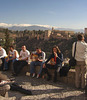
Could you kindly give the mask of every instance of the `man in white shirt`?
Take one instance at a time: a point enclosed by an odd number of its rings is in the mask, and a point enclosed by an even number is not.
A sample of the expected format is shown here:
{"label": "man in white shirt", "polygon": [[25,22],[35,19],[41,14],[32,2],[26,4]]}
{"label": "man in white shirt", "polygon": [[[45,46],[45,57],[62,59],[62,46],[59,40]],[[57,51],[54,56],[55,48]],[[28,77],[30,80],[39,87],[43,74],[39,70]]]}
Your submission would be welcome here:
{"label": "man in white shirt", "polygon": [[[11,44],[10,49],[8,54],[8,58],[7,56],[5,64],[7,64],[9,70],[11,64],[12,62],[12,67],[15,60],[18,60],[19,56],[18,51],[14,49],[14,46],[12,45]],[[6,68],[5,70],[7,70]]]}
{"label": "man in white shirt", "polygon": [[[76,70],[75,84],[76,88],[81,88],[79,87],[84,88],[86,84],[85,80],[86,76],[85,78],[86,74],[87,62],[86,64],[87,56],[87,44],[84,40],[84,38],[83,34],[78,34],[77,38],[78,40],[76,46],[76,50],[75,57],[76,61],[75,72]],[[74,56],[74,54],[75,42],[73,43],[72,52],[72,56]]]}
{"label": "man in white shirt", "polygon": [[6,52],[4,48],[3,49],[0,43],[0,59],[2,60],[2,64],[0,69],[3,70],[4,70],[4,68],[8,67],[6,66],[5,65],[5,57],[7,56]]}
{"label": "man in white shirt", "polygon": [[22,46],[22,50],[20,52],[19,60],[14,62],[13,66],[14,70],[14,72],[13,76],[17,76],[19,74],[23,67],[27,65],[28,64],[28,60],[30,55],[30,53],[27,49],[26,51],[26,46],[24,46],[26,45]]}

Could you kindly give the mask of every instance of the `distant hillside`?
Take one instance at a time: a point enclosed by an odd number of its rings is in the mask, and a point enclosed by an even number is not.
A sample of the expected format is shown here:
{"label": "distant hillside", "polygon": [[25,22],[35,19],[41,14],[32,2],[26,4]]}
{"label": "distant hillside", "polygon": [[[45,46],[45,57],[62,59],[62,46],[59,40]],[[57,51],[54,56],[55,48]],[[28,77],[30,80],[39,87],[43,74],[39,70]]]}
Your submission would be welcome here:
{"label": "distant hillside", "polygon": [[[29,30],[51,30],[51,28],[44,27],[33,25],[35,26],[30,26],[24,27],[16,26],[10,27],[7,29],[14,30],[16,31],[16,30],[20,31]],[[55,28],[55,30],[64,30],[71,31],[80,32],[84,32],[84,30],[82,29],[75,29],[63,28]]]}
{"label": "distant hillside", "polygon": [[16,31],[16,30],[21,31],[23,31],[27,29],[28,30],[51,30],[52,28],[53,27],[55,28],[53,29],[58,30],[64,30],[71,31],[80,32],[84,32],[84,30],[82,29],[77,29],[63,28],[55,27],[56,26],[44,25],[38,25],[24,24],[10,24],[4,23],[0,23],[0,28],[8,28],[8,29]]}
{"label": "distant hillside", "polygon": [[10,27],[7,29],[14,30],[22,31],[27,30],[49,30],[50,28],[43,27],[37,26],[32,26],[24,27],[16,26],[12,26],[14,27]]}
{"label": "distant hillside", "polygon": [[76,38],[66,39],[61,38],[57,39],[50,39],[49,41],[45,40],[47,41],[42,40],[32,39],[28,39],[28,37],[25,37],[21,38],[17,38],[16,41],[17,49],[20,51],[22,45],[26,45],[28,50],[31,51],[35,51],[36,47],[41,47],[43,51],[47,52],[46,53],[47,58],[52,51],[52,47],[55,45],[59,46],[59,47],[63,54],[65,58],[67,57],[71,57],[71,50],[73,42],[76,41]]}

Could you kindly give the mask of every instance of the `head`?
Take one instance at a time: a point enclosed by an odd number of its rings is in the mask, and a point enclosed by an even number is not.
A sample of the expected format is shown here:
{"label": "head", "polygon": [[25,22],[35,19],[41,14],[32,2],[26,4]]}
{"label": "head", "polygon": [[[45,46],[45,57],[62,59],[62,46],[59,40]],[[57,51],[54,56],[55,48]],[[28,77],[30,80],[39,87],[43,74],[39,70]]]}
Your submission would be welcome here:
{"label": "head", "polygon": [[84,41],[84,35],[82,34],[78,34],[77,38],[79,42],[80,41]]}
{"label": "head", "polygon": [[22,47],[23,52],[24,51],[26,51],[26,46],[24,44]]}
{"label": "head", "polygon": [[59,46],[54,46],[52,49],[52,53],[57,52],[55,53],[60,53],[61,52],[59,48],[57,47]]}
{"label": "head", "polygon": [[0,45],[0,51],[2,48],[1,43]]}
{"label": "head", "polygon": [[12,51],[14,50],[14,46],[12,44],[10,47],[11,52]]}
{"label": "head", "polygon": [[36,52],[39,53],[41,53],[42,49],[41,51],[41,48],[36,48]]}

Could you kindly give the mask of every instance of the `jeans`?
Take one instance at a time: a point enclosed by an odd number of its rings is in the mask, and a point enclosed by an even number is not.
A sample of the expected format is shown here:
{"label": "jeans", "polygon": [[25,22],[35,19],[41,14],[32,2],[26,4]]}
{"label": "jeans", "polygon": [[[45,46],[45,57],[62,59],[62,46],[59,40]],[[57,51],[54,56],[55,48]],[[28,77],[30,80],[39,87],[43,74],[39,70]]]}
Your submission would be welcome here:
{"label": "jeans", "polygon": [[[9,62],[6,61],[7,59],[6,57],[5,61],[5,69],[9,69],[11,62],[12,64],[12,70],[13,68],[13,63],[17,60],[19,60],[17,58],[12,60],[7,61]],[[11,58],[13,57],[9,57],[9,59]]]}
{"label": "jeans", "polygon": [[35,68],[36,66],[40,66],[40,72],[39,70],[38,74],[41,74],[43,66],[43,63],[45,62],[36,61],[32,61],[30,64],[30,72],[31,74],[35,73]]}
{"label": "jeans", "polygon": [[1,70],[5,69],[4,68],[5,58],[1,58],[2,62],[1,66]]}

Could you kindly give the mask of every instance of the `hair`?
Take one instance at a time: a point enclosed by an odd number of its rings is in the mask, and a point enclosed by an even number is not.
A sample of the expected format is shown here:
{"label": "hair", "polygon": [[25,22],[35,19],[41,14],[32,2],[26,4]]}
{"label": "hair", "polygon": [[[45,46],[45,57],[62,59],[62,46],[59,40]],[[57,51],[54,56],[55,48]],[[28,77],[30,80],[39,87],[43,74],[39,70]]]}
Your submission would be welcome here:
{"label": "hair", "polygon": [[39,49],[42,50],[40,49],[42,48],[38,47],[35,49]]}
{"label": "hair", "polygon": [[77,38],[80,42],[83,38],[85,36],[82,34],[78,34]]}
{"label": "hair", "polygon": [[14,49],[14,46],[12,45],[9,47]]}
{"label": "hair", "polygon": [[57,49],[57,53],[61,53],[61,52],[58,46],[54,45],[56,46],[53,46],[52,51],[53,54],[53,48],[56,48]]}

